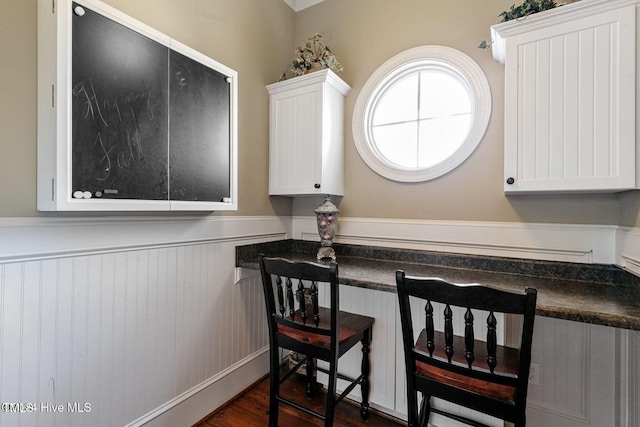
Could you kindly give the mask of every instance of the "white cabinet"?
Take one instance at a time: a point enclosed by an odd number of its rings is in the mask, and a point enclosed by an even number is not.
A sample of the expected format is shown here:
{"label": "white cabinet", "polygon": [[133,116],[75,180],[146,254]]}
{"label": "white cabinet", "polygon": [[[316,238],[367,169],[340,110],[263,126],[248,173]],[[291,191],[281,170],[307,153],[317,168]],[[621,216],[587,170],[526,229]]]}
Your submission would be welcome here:
{"label": "white cabinet", "polygon": [[494,58],[505,65],[505,130],[504,189],[506,193],[549,192],[612,192],[636,188],[637,148],[636,123],[636,18],[639,0],[584,0],[516,20],[492,26]]}
{"label": "white cabinet", "polygon": [[270,96],[269,194],[292,196],[303,195],[326,194],[342,196],[344,192],[344,159],[343,146],[344,98],[351,88],[330,70],[322,70],[266,86]]}

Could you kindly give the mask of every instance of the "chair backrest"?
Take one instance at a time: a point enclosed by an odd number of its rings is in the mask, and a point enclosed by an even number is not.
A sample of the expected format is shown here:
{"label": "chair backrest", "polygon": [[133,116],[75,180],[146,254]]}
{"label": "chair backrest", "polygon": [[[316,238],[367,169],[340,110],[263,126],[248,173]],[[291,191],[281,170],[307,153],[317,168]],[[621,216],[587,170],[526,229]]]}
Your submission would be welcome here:
{"label": "chair backrest", "polygon": [[[526,399],[537,294],[536,289],[527,289],[522,294],[500,290],[477,284],[462,285],[449,283],[441,279],[406,276],[403,271],[397,271],[396,278],[407,370],[415,370],[416,363],[423,363],[440,370],[462,375],[488,383],[516,388],[515,396],[516,404],[526,404]],[[519,348],[511,349],[498,345],[496,313],[521,315],[521,330]],[[424,328],[420,337],[415,338],[412,319],[410,297],[419,298],[424,305]],[[485,322],[477,322],[481,328],[486,328],[486,344],[476,341],[476,324],[474,314],[478,309],[489,313]],[[454,323],[452,307],[461,307],[463,312],[464,332],[463,337],[454,337]],[[432,304],[437,302],[444,305],[443,316],[443,333],[435,332],[434,309]],[[504,366],[511,361],[511,366]]]}
{"label": "chair backrest", "polygon": [[[275,337],[279,325],[299,331],[301,340],[311,344],[322,342],[335,349],[337,347],[339,326],[338,317],[339,298],[338,265],[334,263],[325,265],[309,262],[296,262],[281,258],[268,258],[261,254],[259,259],[269,324],[269,332],[271,337]],[[328,286],[330,306],[326,309],[319,306],[318,298],[320,286]],[[310,334],[318,336],[319,340],[309,339]]]}

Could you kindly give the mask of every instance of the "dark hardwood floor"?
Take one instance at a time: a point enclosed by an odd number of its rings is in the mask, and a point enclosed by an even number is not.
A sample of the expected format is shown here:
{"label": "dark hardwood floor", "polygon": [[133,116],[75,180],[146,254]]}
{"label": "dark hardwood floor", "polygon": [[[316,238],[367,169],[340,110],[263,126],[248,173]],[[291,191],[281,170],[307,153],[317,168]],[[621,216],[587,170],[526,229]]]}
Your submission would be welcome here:
{"label": "dark hardwood floor", "polygon": [[[269,377],[265,377],[228,403],[223,406],[198,423],[193,427],[209,427],[268,426]],[[392,419],[373,410],[367,422],[362,421],[359,414],[360,408],[355,403],[346,400],[337,405],[334,421],[334,426],[357,427],[396,427],[404,425],[400,420]],[[324,412],[324,400],[327,396],[324,392],[310,400],[305,397],[305,385],[303,377],[294,375],[291,379],[285,381],[281,387],[281,392],[289,398],[294,396],[299,397],[300,404],[309,405],[319,412]],[[323,421],[281,403],[279,414],[279,427],[324,426]]]}

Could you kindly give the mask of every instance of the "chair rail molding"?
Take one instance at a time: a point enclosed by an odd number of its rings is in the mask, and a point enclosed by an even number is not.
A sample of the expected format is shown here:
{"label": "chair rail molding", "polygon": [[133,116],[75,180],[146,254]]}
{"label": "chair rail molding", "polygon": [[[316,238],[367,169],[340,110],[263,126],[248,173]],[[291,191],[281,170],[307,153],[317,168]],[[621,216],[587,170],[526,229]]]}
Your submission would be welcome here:
{"label": "chair rail molding", "polygon": [[[333,242],[340,243],[357,244],[493,256],[584,263],[598,263],[611,264],[615,262],[615,243],[617,226],[601,225],[550,224],[532,223],[484,222],[409,220],[340,217],[338,224],[338,230]],[[293,239],[317,240],[317,229],[314,217],[301,217],[293,217]]]}
{"label": "chair rail molding", "polygon": [[251,239],[274,240],[288,238],[290,228],[290,219],[277,217],[222,216],[218,217],[135,217],[81,218],[0,218],[0,263],[36,260],[123,251],[129,251],[172,246],[200,244],[233,240],[249,244]]}

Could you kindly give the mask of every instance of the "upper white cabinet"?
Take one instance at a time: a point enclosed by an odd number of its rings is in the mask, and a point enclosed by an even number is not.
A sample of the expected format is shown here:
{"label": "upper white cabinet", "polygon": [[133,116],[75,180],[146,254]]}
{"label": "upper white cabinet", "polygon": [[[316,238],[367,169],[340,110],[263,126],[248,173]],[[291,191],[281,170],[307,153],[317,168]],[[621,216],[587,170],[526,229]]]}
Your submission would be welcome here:
{"label": "upper white cabinet", "polygon": [[293,196],[300,195],[328,194],[341,196],[344,192],[344,159],[343,146],[344,98],[351,88],[333,72],[329,70],[323,70],[269,85],[267,89],[270,95],[270,109],[269,194]]}
{"label": "upper white cabinet", "polygon": [[523,20],[512,21],[492,26],[494,58],[505,65],[505,144],[504,189],[506,193],[547,192],[613,192],[636,188],[637,148],[636,125],[636,60],[637,54],[636,23],[639,0],[584,0],[530,16]]}

